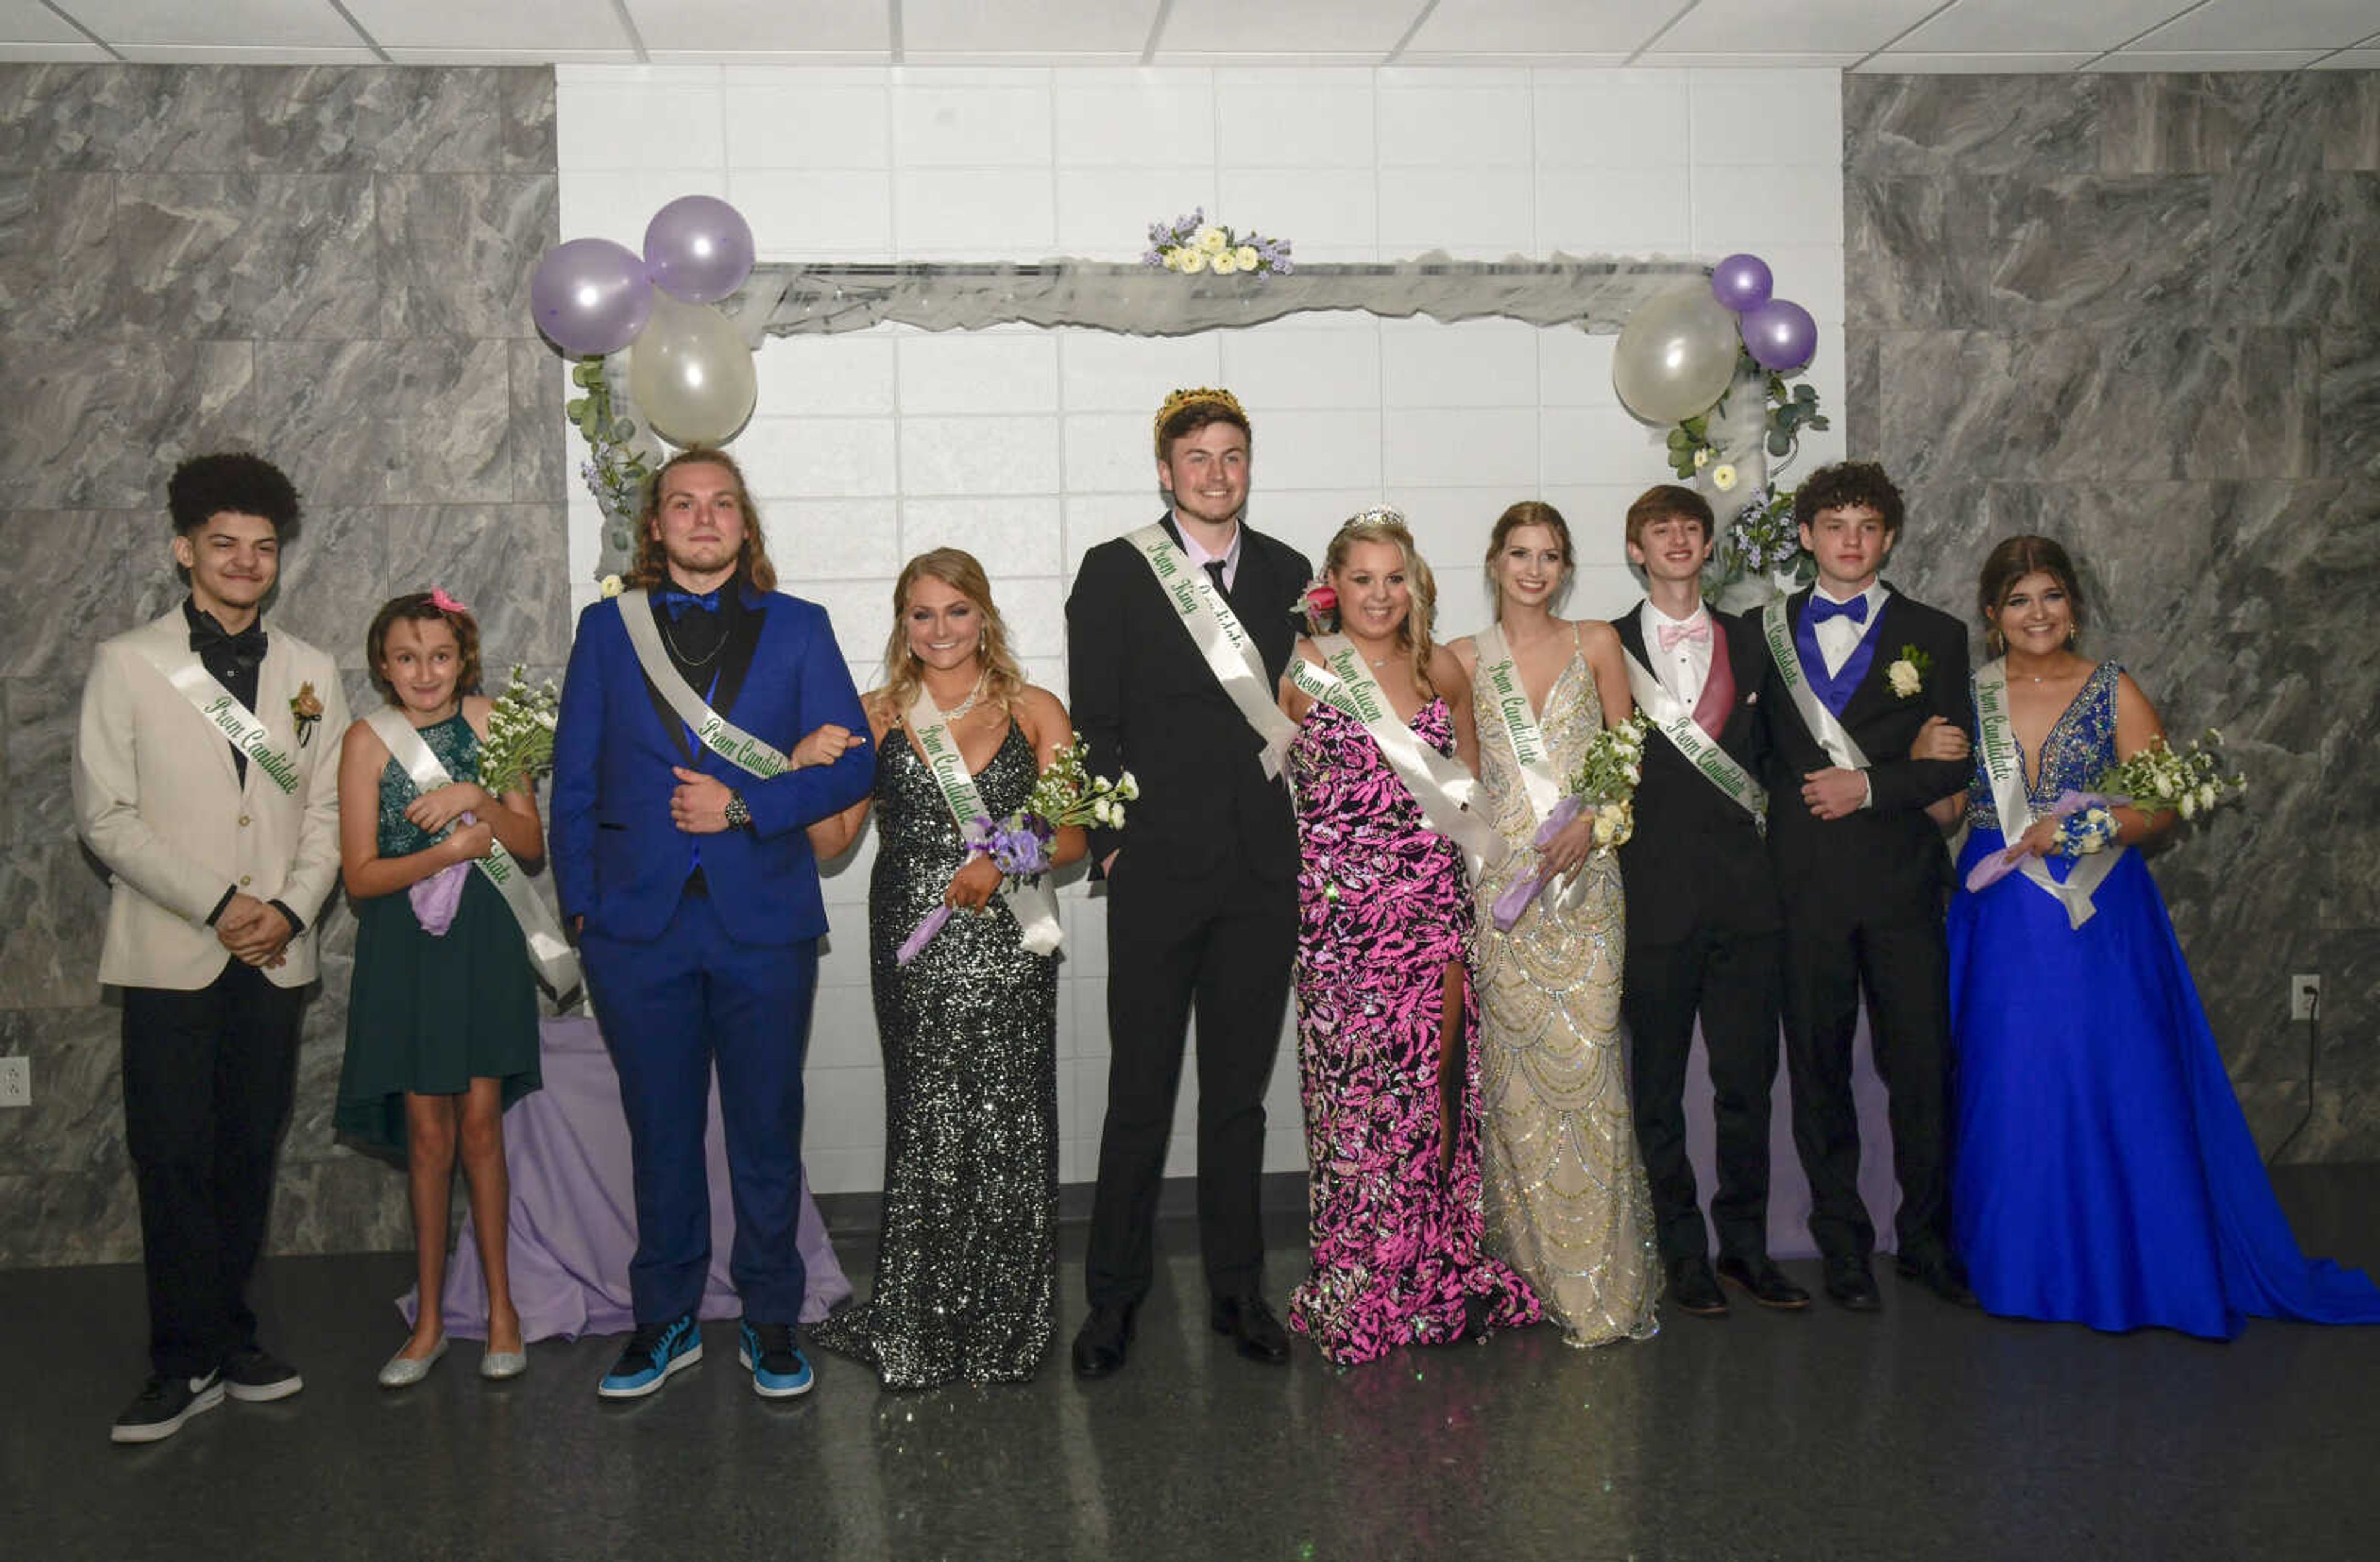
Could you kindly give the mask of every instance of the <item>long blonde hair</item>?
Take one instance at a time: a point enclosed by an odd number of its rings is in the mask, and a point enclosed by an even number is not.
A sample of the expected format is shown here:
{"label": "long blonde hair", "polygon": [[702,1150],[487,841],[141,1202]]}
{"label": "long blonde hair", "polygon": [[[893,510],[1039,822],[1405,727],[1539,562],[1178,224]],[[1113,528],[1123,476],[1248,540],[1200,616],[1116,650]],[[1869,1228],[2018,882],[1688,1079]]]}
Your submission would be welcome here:
{"label": "long blonde hair", "polygon": [[905,718],[922,685],[922,662],[910,651],[905,618],[910,592],[920,579],[930,578],[958,592],[978,611],[980,627],[977,655],[984,675],[985,695],[1012,714],[1027,685],[1009,645],[1004,623],[992,599],[988,578],[978,560],[962,549],[943,547],[917,555],[905,564],[893,587],[893,624],[885,650],[885,685],[871,697],[879,702],[879,715],[892,724]]}
{"label": "long blonde hair", "polygon": [[[1409,614],[1397,629],[1398,642],[1405,648],[1416,687],[1427,696],[1439,693],[1427,670],[1435,646],[1431,638],[1436,599],[1435,577],[1418,551],[1404,516],[1393,508],[1373,506],[1348,519],[1330,540],[1322,567],[1323,576],[1336,587],[1335,579],[1354,543],[1366,542],[1393,545],[1402,554],[1410,599]],[[1346,618],[1342,609],[1337,616],[1342,629]]]}
{"label": "long blonde hair", "polygon": [[737,557],[737,575],[761,592],[774,592],[778,577],[768,556],[760,521],[740,467],[723,449],[696,445],[669,458],[649,478],[644,485],[638,530],[638,546],[637,556],[624,581],[631,589],[652,589],[668,584],[668,561],[656,528],[664,480],[670,472],[684,465],[709,464],[726,471],[734,482],[744,523],[744,535]]}
{"label": "long blonde hair", "polygon": [[1573,567],[1574,558],[1571,534],[1565,519],[1555,506],[1538,500],[1524,500],[1511,505],[1494,523],[1485,559],[1485,570],[1494,605],[1493,617],[1500,625],[1503,600],[1495,567],[1513,531],[1535,524],[1551,532],[1561,551],[1561,568],[1566,576]]}

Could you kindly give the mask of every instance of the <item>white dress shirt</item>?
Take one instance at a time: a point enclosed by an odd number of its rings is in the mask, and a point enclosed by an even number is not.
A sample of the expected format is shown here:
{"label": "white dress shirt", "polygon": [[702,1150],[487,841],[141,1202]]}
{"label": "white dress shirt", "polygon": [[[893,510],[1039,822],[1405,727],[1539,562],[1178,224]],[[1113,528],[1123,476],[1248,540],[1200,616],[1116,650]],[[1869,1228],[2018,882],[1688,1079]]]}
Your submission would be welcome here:
{"label": "white dress shirt", "polygon": [[1707,627],[1710,637],[1721,631],[1706,608],[1699,604],[1685,619],[1673,618],[1647,599],[1639,609],[1640,628],[1646,652],[1648,669],[1654,672],[1665,689],[1690,712],[1695,708],[1706,681],[1712,656],[1711,639],[1681,639],[1667,652],[1661,646],[1660,627],[1685,628],[1700,623]]}
{"label": "white dress shirt", "polygon": [[[1889,596],[1890,591],[1879,579],[1872,581],[1863,595],[1868,603],[1868,615],[1864,622],[1855,622],[1848,616],[1836,616],[1815,625],[1814,632],[1829,677],[1839,674],[1870,630],[1874,628]],[[1821,583],[1813,587],[1812,604],[1821,600],[1849,602],[1851,598],[1835,598]]]}
{"label": "white dress shirt", "polygon": [[[1242,552],[1243,526],[1234,524],[1231,542],[1221,557],[1223,580],[1226,591],[1235,588],[1237,572]],[[1192,534],[1190,528],[1184,524],[1177,514],[1173,519],[1181,538],[1183,549],[1194,566],[1202,568],[1217,556],[1207,551]]]}

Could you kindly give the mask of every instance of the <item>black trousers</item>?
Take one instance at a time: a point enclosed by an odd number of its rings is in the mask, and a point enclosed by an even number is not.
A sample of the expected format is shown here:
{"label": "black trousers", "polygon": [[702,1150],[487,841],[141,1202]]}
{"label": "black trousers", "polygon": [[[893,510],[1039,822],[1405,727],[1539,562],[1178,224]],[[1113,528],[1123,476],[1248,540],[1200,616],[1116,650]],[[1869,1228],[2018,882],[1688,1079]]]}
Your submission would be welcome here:
{"label": "black trousers", "polygon": [[1875,1231],[1856,1186],[1862,1148],[1852,1085],[1853,1041],[1861,992],[1865,991],[1876,1066],[1888,1091],[1892,1164],[1901,1197],[1895,1223],[1900,1253],[1910,1256],[1948,1252],[1949,1165],[1948,1127],[1949,1014],[1946,947],[1940,916],[1929,906],[1861,915],[1821,904],[1788,902],[1784,1019],[1795,1142],[1812,1193],[1811,1237],[1828,1258],[1865,1258],[1875,1248]]}
{"label": "black trousers", "polygon": [[1166,878],[1161,859],[1136,860],[1129,848],[1117,860],[1110,903],[1108,1008],[1111,1059],[1086,1271],[1087,1298],[1094,1306],[1136,1306],[1151,1287],[1153,1226],[1194,999],[1197,1019],[1197,1205],[1204,1267],[1211,1291],[1219,1295],[1252,1294],[1261,1286],[1263,1248],[1258,1193],[1266,1135],[1263,1099],[1276,1058],[1298,931],[1295,882],[1260,880],[1236,858],[1211,874],[1187,881]]}
{"label": "black trousers", "polygon": [[135,1171],[141,1218],[152,1369],[164,1375],[201,1376],[218,1367],[230,1352],[255,1341],[256,1321],[245,1297],[265,1235],[277,1145],[290,1115],[305,990],[278,987],[255,968],[233,959],[214,982],[194,992],[130,987],[123,991],[123,1087],[128,1150]]}
{"label": "black trousers", "polygon": [[1772,1089],[1779,1066],[1782,935],[1704,928],[1682,943],[1628,946],[1622,1003],[1631,1033],[1635,1128],[1650,1185],[1663,1261],[1707,1256],[1707,1239],[1694,1170],[1688,1159],[1684,1099],[1694,1021],[1701,1019],[1713,1094],[1718,1181],[1710,1210],[1722,1255],[1750,1260],[1767,1255]]}

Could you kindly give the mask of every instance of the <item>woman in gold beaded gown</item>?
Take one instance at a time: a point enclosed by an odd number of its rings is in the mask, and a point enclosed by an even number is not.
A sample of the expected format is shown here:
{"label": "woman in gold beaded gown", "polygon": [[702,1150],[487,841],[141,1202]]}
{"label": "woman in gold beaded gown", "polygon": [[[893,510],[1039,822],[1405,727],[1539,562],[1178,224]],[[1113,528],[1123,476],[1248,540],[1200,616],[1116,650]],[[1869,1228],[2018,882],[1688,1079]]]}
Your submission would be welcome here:
{"label": "woman in gold beaded gown", "polygon": [[[869,893],[871,982],[885,1067],[886,1129],[883,1212],[874,1287],[866,1302],[810,1328],[814,1342],[869,1364],[888,1387],[1024,1381],[1033,1376],[1053,1335],[1057,1186],[1054,958],[1026,949],[991,860],[965,845],[953,801],[920,755],[921,727],[939,726],[957,750],[985,815],[1002,820],[1025,803],[1040,771],[1075,738],[1067,713],[1052,693],[1024,681],[980,565],[967,553],[945,547],[912,558],[897,579],[885,685],[864,698],[878,756],[871,797],[810,830],[821,860],[846,850],[873,804],[880,837]],[[975,915],[953,915],[905,965],[898,954],[929,915],[945,905]],[[1050,844],[1056,866],[1081,858],[1085,832],[1068,826]]]}
{"label": "woman in gold beaded gown", "polygon": [[[1496,522],[1486,561],[1497,599],[1496,624],[1452,647],[1471,675],[1486,806],[1513,851],[1476,885],[1485,1208],[1488,1247],[1527,1278],[1569,1344],[1589,1346],[1656,1334],[1659,1272],[1648,1188],[1633,1129],[1620,1011],[1624,946],[1623,889],[1615,857],[1592,850],[1592,813],[1581,816],[1538,849],[1539,819],[1597,733],[1633,712],[1618,636],[1607,623],[1560,620],[1550,608],[1572,565],[1568,526],[1553,506],[1532,501],[1512,506]],[[1545,870],[1550,884],[1507,933],[1499,929],[1491,908],[1517,881]],[[1543,757],[1524,768],[1520,751],[1539,748]]]}

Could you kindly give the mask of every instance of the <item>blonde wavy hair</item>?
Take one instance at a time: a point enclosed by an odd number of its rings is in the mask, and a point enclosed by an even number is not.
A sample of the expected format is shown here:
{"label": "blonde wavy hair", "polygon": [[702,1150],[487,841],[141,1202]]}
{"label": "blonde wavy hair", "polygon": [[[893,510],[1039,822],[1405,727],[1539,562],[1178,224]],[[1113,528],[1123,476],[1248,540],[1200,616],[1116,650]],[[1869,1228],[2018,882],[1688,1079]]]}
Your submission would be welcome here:
{"label": "blonde wavy hair", "polygon": [[[1536,500],[1524,500],[1511,505],[1495,521],[1483,564],[1494,609],[1494,619],[1500,624],[1503,601],[1496,575],[1496,566],[1512,532],[1524,526],[1535,525],[1545,528],[1553,535],[1560,550],[1562,572],[1566,575],[1575,567],[1572,542],[1567,521],[1554,506]],[[1559,586],[1554,595],[1559,598]]]}
{"label": "blonde wavy hair", "polygon": [[910,594],[918,580],[930,578],[958,592],[978,611],[980,628],[977,656],[984,674],[985,694],[1012,714],[1028,685],[1010,648],[1005,625],[992,599],[988,578],[980,563],[964,549],[938,548],[913,557],[904,567],[893,587],[893,625],[885,648],[885,684],[869,698],[878,702],[878,714],[892,725],[904,720],[922,685],[922,662],[910,651],[906,623]]}
{"label": "blonde wavy hair", "polygon": [[[1330,539],[1322,566],[1323,578],[1338,590],[1335,579],[1354,544],[1366,542],[1394,545],[1402,555],[1411,604],[1408,615],[1397,629],[1397,643],[1405,649],[1416,687],[1429,697],[1439,693],[1427,670],[1435,645],[1431,638],[1436,601],[1435,577],[1417,549],[1404,516],[1391,507],[1372,507],[1349,518]],[[1342,611],[1337,617],[1342,629],[1346,616]]]}
{"label": "blonde wavy hair", "polygon": [[744,521],[744,537],[737,555],[737,575],[761,592],[774,592],[778,577],[768,556],[760,519],[739,466],[723,449],[696,445],[671,458],[653,472],[643,487],[638,531],[639,546],[636,559],[623,580],[626,588],[652,590],[668,584],[668,561],[656,529],[664,481],[669,473],[683,466],[706,463],[722,469],[733,479]]}

